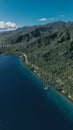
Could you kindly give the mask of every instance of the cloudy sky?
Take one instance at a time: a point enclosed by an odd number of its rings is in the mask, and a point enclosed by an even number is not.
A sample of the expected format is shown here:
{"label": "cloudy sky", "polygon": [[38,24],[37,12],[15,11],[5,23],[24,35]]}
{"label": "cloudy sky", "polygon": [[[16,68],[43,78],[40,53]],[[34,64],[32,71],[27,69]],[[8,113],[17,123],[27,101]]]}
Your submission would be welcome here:
{"label": "cloudy sky", "polygon": [[0,0],[0,30],[5,28],[6,29],[15,29],[20,26],[30,25],[39,24],[44,24],[50,22],[58,21],[59,20],[68,21],[72,21],[73,19],[73,0]]}

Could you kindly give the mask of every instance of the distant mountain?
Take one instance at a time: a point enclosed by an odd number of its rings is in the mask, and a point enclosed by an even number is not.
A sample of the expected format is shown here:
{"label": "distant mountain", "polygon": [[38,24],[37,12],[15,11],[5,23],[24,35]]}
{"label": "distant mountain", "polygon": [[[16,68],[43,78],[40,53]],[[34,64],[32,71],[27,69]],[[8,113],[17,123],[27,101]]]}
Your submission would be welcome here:
{"label": "distant mountain", "polygon": [[[61,21],[57,21],[59,22],[50,23],[45,25],[39,25],[35,26],[37,25],[33,26],[25,26],[21,28],[18,28],[18,29],[14,31],[4,32],[0,34],[0,40],[1,38],[0,42],[1,40],[0,44],[2,41],[3,43],[7,41],[7,43],[11,43],[12,44],[22,42],[27,42],[34,39],[39,37],[48,35],[58,31],[60,31],[72,25],[73,23],[72,22],[70,23],[71,22],[67,23]],[[8,38],[7,39],[7,40],[4,41],[4,37]],[[2,39],[3,36],[3,41]]]}
{"label": "distant mountain", "polygon": [[[1,45],[0,50],[0,54],[3,55],[14,55],[21,56],[23,52],[27,57],[30,64],[31,65],[28,65],[25,63],[30,69],[34,71],[38,74],[40,79],[46,84],[48,85],[50,84],[56,88],[56,90],[62,91],[65,94],[70,97],[71,96],[72,101],[73,99],[73,22],[67,22],[67,23],[60,21],[52,23],[50,23],[45,25],[33,26],[29,27],[24,27],[20,28],[15,31],[9,32],[5,32],[0,34],[0,43]],[[25,62],[25,57],[24,60]]]}

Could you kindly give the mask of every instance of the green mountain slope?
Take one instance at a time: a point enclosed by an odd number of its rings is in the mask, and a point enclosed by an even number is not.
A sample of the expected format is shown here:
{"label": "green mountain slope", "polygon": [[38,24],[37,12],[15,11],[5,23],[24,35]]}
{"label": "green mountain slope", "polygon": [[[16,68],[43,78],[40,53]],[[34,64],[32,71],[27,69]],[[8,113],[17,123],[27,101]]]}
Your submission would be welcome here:
{"label": "green mountain slope", "polygon": [[0,35],[0,43],[8,44],[12,44],[22,42],[27,42],[31,40],[32,42],[32,40],[41,36],[44,36],[55,32],[63,29],[66,27],[66,23],[65,23],[61,21],[58,22],[52,23],[51,23],[44,25],[32,26],[28,27],[30,26],[26,27],[20,28],[18,30],[11,32],[13,31],[9,32],[5,32],[1,34]]}
{"label": "green mountain slope", "polygon": [[[36,27],[36,26],[30,29],[31,28],[24,30],[18,31],[15,33],[14,33],[7,37],[4,37],[4,44],[9,44],[9,46],[6,45],[4,48],[3,45],[0,49],[0,54],[12,54],[22,56],[24,63],[33,71],[34,71],[45,84],[50,85],[56,88],[56,90],[62,91],[65,94],[69,96],[73,101],[73,23],[55,22],[57,23],[53,23],[41,26]],[[22,55],[23,53],[26,54],[27,58],[29,63],[26,64],[26,60],[24,55],[24,58]]]}

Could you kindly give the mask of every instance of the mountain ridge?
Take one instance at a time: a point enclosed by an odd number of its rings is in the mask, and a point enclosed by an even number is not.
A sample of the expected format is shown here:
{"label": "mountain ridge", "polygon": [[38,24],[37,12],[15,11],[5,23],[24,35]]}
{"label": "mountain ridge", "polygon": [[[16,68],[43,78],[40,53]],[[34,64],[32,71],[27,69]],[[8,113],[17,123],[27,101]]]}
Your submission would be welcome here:
{"label": "mountain ridge", "polygon": [[[36,38],[40,36],[48,35],[52,33],[56,32],[60,30],[62,30],[69,27],[73,25],[73,22],[70,22],[66,23],[61,21],[57,21],[59,22],[49,23],[44,25],[26,26],[25,28],[25,26],[14,31],[5,32],[1,34],[0,33],[0,37],[4,36],[5,37],[6,35],[7,39],[9,37],[8,41],[9,41],[11,37],[12,40],[11,43],[14,42],[12,43],[16,42],[14,43],[25,41],[26,42],[27,40],[27,42],[31,40],[33,38],[31,37]],[[16,35],[16,40],[15,41],[13,40],[15,35]],[[4,40],[0,42],[0,43],[3,42],[4,44]]]}
{"label": "mountain ridge", "polygon": [[[6,34],[6,36],[0,35],[0,45],[2,45],[0,49],[0,54],[3,55],[16,55],[22,57],[23,63],[31,70],[35,72],[39,75],[40,80],[47,85],[51,84],[52,87],[53,85],[55,89],[62,92],[66,95],[71,97],[72,101],[73,99],[73,22],[69,22],[67,23],[60,21],[57,22],[44,25],[31,27],[30,29],[25,29],[23,28],[18,31],[19,30],[9,33],[10,34]],[[22,53],[26,54],[27,57],[29,62],[29,66],[25,61],[25,57],[22,56]],[[2,38],[3,36],[3,40]]]}

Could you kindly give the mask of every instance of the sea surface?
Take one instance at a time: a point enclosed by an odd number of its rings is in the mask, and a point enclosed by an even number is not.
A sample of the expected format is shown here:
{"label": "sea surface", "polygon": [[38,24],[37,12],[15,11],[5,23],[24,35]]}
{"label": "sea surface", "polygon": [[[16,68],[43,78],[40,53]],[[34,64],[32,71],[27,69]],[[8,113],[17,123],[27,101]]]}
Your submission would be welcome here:
{"label": "sea surface", "polygon": [[54,90],[50,87],[49,87],[48,91],[44,90],[44,86],[38,78],[31,72],[25,67],[23,65],[21,61],[18,57],[14,56],[0,56],[0,130],[73,130],[73,104],[71,104],[71,102],[63,96]]}

